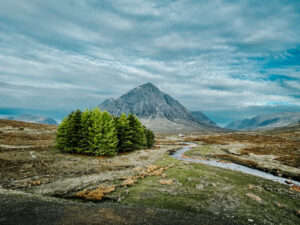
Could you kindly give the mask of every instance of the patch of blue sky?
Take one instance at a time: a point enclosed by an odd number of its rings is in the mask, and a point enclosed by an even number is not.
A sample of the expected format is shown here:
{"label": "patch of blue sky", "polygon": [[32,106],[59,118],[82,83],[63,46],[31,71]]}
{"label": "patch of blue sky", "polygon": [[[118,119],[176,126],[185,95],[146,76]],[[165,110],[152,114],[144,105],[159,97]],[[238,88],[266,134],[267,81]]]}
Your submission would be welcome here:
{"label": "patch of blue sky", "polygon": [[264,104],[267,106],[291,106],[294,104],[289,103],[291,102],[283,101],[269,101]]}

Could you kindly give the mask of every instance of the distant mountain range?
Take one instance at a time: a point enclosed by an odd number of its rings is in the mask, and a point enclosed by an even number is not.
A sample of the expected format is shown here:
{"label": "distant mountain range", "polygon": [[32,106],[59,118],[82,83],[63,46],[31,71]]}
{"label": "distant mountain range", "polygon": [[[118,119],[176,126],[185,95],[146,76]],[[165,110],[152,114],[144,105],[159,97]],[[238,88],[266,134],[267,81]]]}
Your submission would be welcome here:
{"label": "distant mountain range", "polygon": [[210,120],[201,112],[194,112],[193,114],[171,96],[159,90],[156,86],[151,83],[146,83],[131,90],[117,99],[108,99],[98,106],[102,110],[106,110],[110,113],[116,116],[120,116],[123,112],[126,114],[132,113],[139,117],[140,120],[149,128],[156,132],[168,132],[166,133],[175,132],[205,131],[208,130],[222,130],[215,123]]}
{"label": "distant mountain range", "polygon": [[284,113],[279,113],[267,115],[259,115],[249,119],[240,120],[229,123],[229,124],[225,127],[229,129],[242,130],[248,130],[267,129],[271,129],[273,128],[286,126],[291,124],[298,123],[300,120],[300,112],[282,112]]}
{"label": "distant mountain range", "polygon": [[4,119],[13,120],[27,122],[37,123],[42,124],[57,125],[58,123],[53,119],[49,117],[35,115],[27,114],[22,114],[22,115],[15,117],[8,117]]}

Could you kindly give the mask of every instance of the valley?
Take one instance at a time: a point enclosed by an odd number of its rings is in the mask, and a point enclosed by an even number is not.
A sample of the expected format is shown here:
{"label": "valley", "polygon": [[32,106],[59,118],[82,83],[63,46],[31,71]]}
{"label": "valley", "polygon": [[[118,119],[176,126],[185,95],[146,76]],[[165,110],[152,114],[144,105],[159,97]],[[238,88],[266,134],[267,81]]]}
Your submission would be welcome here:
{"label": "valley", "polygon": [[[203,158],[225,162],[231,161],[251,167],[273,172],[279,176],[291,176],[296,179],[299,174],[299,166],[297,161],[299,141],[297,137],[297,129],[294,133],[290,128],[289,138],[280,137],[278,129],[275,136],[259,132],[225,133],[216,133],[212,132],[185,134],[185,138],[174,134],[158,134],[154,148],[122,153],[113,157],[100,157],[75,154],[63,154],[54,148],[54,137],[57,126],[36,124],[5,120],[0,120],[0,177],[0,212],[1,224],[17,224],[21,221],[32,224],[122,224],[126,223],[137,224],[159,224],[298,224],[300,217],[300,196],[299,187],[275,182],[243,173],[198,163],[178,160],[170,156],[171,153],[186,146],[185,141],[197,143],[199,145],[186,152],[184,157],[195,158]],[[284,149],[289,157],[282,159]],[[269,150],[263,152],[262,146]]]}

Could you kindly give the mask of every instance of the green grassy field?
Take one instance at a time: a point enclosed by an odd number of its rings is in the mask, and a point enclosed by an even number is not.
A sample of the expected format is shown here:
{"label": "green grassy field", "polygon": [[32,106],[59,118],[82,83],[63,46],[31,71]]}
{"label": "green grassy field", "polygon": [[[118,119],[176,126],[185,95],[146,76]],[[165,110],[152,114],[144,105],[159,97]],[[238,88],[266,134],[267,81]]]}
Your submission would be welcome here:
{"label": "green grassy field", "polygon": [[300,208],[300,193],[290,190],[288,186],[241,173],[200,164],[182,162],[165,155],[156,164],[162,166],[175,165],[166,171],[168,178],[174,180],[173,184],[169,185],[159,184],[160,176],[148,177],[139,181],[135,186],[127,188],[120,188],[109,196],[112,197],[122,199],[122,204],[142,205],[175,210],[193,212],[212,216],[225,217],[230,218],[239,224],[300,224],[299,212]]}

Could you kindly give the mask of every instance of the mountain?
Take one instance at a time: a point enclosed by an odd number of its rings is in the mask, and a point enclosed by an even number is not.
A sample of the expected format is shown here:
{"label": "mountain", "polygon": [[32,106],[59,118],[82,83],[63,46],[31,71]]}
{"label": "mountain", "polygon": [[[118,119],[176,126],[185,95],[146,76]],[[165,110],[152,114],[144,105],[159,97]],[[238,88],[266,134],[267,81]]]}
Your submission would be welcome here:
{"label": "mountain", "polygon": [[262,133],[268,135],[278,136],[282,137],[286,137],[294,139],[300,139],[300,121],[297,123],[291,124],[287,126],[279,127],[268,130],[263,130]]}
{"label": "mountain", "polygon": [[210,124],[205,121],[197,120],[187,109],[171,96],[159,90],[156,86],[151,83],[146,83],[131,90],[117,99],[108,99],[98,106],[102,110],[106,110],[110,113],[116,116],[120,116],[123,112],[126,114],[132,113],[139,117],[140,120],[149,128],[156,132],[170,133],[171,132],[189,132],[194,131],[217,130],[222,129],[214,124]]}
{"label": "mountain", "polygon": [[226,128],[230,129],[243,130],[247,130],[266,129],[270,129],[278,127],[286,126],[300,121],[300,112],[282,112],[284,113],[279,113],[268,115],[259,115],[249,119],[240,120],[229,123],[226,127]]}
{"label": "mountain", "polygon": [[42,124],[57,125],[58,123],[53,119],[49,117],[35,115],[27,114],[22,114],[22,115],[15,117],[8,117],[5,119],[12,120],[21,121],[25,122],[29,122]]}
{"label": "mountain", "polygon": [[199,121],[204,123],[208,123],[206,124],[217,126],[216,123],[211,120],[205,115],[200,111],[193,111],[192,110],[191,115]]}

